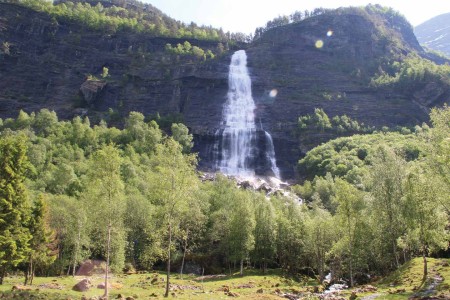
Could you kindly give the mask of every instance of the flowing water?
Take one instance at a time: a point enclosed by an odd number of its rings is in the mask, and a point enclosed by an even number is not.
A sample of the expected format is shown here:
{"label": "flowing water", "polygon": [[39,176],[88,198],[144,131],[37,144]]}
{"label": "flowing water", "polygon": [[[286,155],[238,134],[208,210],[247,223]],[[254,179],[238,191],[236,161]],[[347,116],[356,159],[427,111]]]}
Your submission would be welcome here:
{"label": "flowing water", "polygon": [[275,152],[272,138],[269,133],[255,126],[255,104],[252,97],[251,82],[247,67],[247,56],[245,50],[239,50],[233,54],[229,68],[227,101],[224,106],[223,115],[223,128],[220,132],[218,151],[220,152],[217,162],[217,167],[222,173],[236,176],[249,177],[255,177],[255,169],[261,166],[268,165],[273,176],[280,178],[280,172],[276,164]]}

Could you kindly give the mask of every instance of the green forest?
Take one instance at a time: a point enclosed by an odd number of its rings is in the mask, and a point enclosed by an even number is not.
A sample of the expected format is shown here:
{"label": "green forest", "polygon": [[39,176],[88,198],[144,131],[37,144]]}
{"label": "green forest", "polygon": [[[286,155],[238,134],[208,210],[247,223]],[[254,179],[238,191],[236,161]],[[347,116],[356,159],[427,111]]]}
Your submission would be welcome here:
{"label": "green forest", "polygon": [[188,25],[173,19],[163,13],[152,5],[133,0],[126,2],[118,0],[98,1],[93,2],[76,0],[70,1],[62,0],[58,1],[36,0],[11,0],[7,2],[29,7],[31,9],[45,13],[52,17],[53,22],[76,22],[91,30],[95,30],[110,34],[121,32],[145,33],[154,36],[161,36],[179,38],[189,38],[202,40],[225,41],[243,41],[245,38],[242,33],[226,33],[221,29],[216,29],[209,26],[199,26],[193,22]]}
{"label": "green forest", "polygon": [[[0,0],[8,12],[1,20],[0,62],[5,75],[0,123],[0,298],[32,299],[10,289],[18,286],[38,299],[66,299],[81,296],[71,289],[80,276],[91,276],[94,282],[104,282],[103,300],[138,291],[131,299],[180,295],[193,288],[201,290],[197,299],[217,299],[216,295],[238,297],[231,290],[245,285],[252,299],[278,299],[288,292],[317,299],[331,284],[345,283],[351,300],[356,300],[355,290],[368,284],[376,286],[357,294],[379,291],[390,299],[406,299],[429,289],[450,296],[450,110],[449,103],[450,65],[445,57],[440,65],[431,60],[436,56],[410,47],[403,35],[414,32],[405,17],[392,9],[370,4],[365,7],[306,10],[275,18],[249,35],[177,21],[150,5],[134,0]],[[280,98],[258,103],[259,122],[274,133],[281,173],[292,171],[289,184],[282,182],[277,190],[256,189],[229,176],[202,172],[200,157],[194,150],[194,138],[209,147],[222,107],[226,89],[228,52],[239,46],[251,50],[250,69],[265,71],[253,74],[256,90],[275,86]],[[356,46],[348,41],[333,44],[321,49],[314,47],[314,30],[320,26],[320,15],[334,21],[335,38],[358,19],[372,36]],[[67,284],[56,292],[56,298],[46,298],[43,280]],[[103,85],[87,98],[80,87],[84,81]],[[101,51],[88,42],[103,37],[112,44]],[[87,263],[98,264],[99,273],[92,276],[80,272]],[[95,297],[102,292],[93,289],[86,294]],[[89,40],[80,38],[86,33],[93,33]],[[315,79],[332,78],[322,84]],[[289,55],[301,58],[295,63]],[[355,30],[355,41],[361,37]],[[120,283],[124,289],[112,287]]]}
{"label": "green forest", "polygon": [[367,282],[368,276],[385,275],[415,257],[423,257],[424,279],[427,275],[427,257],[447,255],[450,199],[450,107],[430,111],[431,125],[417,126],[414,133],[379,132],[335,139],[312,150],[298,164],[310,179],[291,188],[304,200],[300,202],[277,192],[269,196],[261,192],[237,188],[234,181],[219,175],[213,180],[202,181],[196,168],[197,158],[191,151],[193,144],[187,126],[174,122],[167,132],[163,132],[155,120],[148,121],[140,112],[130,112],[122,129],[110,127],[103,121],[93,126],[87,118],[76,117],[69,121],[58,120],[57,114],[46,109],[31,114],[21,111],[16,119],[0,120],[0,282],[10,272],[23,272],[26,283],[32,283],[34,276],[74,274],[85,259],[99,259],[107,262],[112,272],[159,269],[182,272],[186,262],[199,266],[205,274],[244,272],[250,269],[259,269],[263,272],[273,268],[281,268],[285,274],[295,279],[307,274],[320,282],[331,269],[336,278],[345,278],[351,286]]}

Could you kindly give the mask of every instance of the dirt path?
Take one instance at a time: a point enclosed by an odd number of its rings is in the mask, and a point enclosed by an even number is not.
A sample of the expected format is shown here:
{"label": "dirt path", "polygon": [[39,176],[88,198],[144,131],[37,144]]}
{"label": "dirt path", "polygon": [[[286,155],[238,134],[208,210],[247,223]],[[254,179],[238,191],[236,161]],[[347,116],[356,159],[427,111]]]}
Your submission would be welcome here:
{"label": "dirt path", "polygon": [[432,275],[431,280],[426,280],[430,282],[428,282],[426,287],[422,290],[414,294],[413,297],[416,298],[416,297],[420,298],[424,297],[428,297],[436,293],[436,288],[443,280],[442,276],[434,269],[431,270]]}

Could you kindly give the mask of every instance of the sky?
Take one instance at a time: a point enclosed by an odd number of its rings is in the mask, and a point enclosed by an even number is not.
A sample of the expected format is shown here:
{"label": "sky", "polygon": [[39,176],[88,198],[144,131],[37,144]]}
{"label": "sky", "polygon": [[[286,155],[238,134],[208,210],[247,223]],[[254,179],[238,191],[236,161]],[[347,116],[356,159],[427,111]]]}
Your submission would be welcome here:
{"label": "sky", "polygon": [[166,14],[175,19],[188,24],[192,21],[200,25],[210,25],[216,28],[221,28],[225,31],[249,33],[253,33],[256,27],[264,26],[266,22],[280,15],[288,15],[296,11],[312,10],[318,7],[329,8],[333,8],[349,6],[364,6],[369,3],[382,5],[391,7],[403,14],[414,27],[433,17],[441,14],[450,12],[450,0],[376,0],[372,1],[358,0],[142,0],[145,2],[150,3]]}

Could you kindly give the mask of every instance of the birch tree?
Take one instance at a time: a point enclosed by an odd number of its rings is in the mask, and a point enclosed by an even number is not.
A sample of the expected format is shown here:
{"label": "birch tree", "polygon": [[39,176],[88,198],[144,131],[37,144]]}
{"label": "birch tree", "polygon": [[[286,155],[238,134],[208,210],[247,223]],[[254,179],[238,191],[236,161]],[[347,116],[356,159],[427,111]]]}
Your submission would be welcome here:
{"label": "birch tree", "polygon": [[85,196],[89,199],[91,210],[98,212],[97,217],[98,230],[104,231],[104,251],[106,259],[105,278],[105,289],[104,298],[108,299],[109,293],[109,285],[110,263],[112,262],[116,269],[122,269],[124,263],[125,237],[123,230],[123,215],[125,208],[125,204],[123,192],[124,186],[120,174],[121,159],[119,151],[114,145],[107,145],[94,153],[91,162],[91,167],[89,176],[90,180]]}
{"label": "birch tree", "polygon": [[166,268],[167,268],[165,297],[169,296],[172,253],[174,245],[175,235],[179,234],[180,222],[184,213],[189,210],[189,204],[198,186],[198,180],[195,174],[196,158],[194,155],[183,155],[181,145],[171,138],[167,138],[163,143],[156,146],[155,154],[152,158],[154,176],[150,183],[154,192],[153,200],[159,208],[161,223],[166,234]]}

